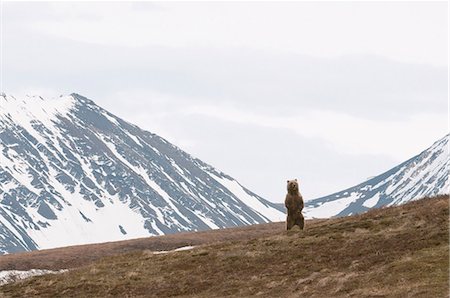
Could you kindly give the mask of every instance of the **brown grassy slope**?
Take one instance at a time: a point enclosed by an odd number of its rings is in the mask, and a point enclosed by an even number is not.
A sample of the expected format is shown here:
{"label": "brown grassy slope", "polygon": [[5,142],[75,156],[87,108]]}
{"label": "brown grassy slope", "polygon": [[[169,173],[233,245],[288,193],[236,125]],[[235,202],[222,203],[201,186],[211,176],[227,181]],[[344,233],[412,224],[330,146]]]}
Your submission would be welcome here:
{"label": "brown grassy slope", "polygon": [[449,204],[448,195],[435,198],[421,200],[398,207],[374,210],[362,215],[316,222],[309,225],[305,231],[281,231],[274,235],[251,239],[204,245],[191,250],[162,255],[154,255],[148,250],[106,257],[90,265],[62,274],[37,277],[0,287],[0,295],[19,297],[37,295],[47,297],[69,297],[142,296],[243,297],[252,296],[273,297],[412,297],[448,297],[449,265]]}
{"label": "brown grassy slope", "polygon": [[59,248],[5,255],[0,256],[0,270],[14,270],[47,269],[54,270],[74,268],[87,265],[100,259],[106,256],[145,250],[159,251],[162,250],[170,250],[181,247],[186,246],[209,244],[227,241],[247,240],[266,236],[275,235],[285,228],[285,222],[281,223],[273,223],[234,228],[198,232],[180,233],[162,236],[142,238],[130,240],[95,244],[82,245]]}

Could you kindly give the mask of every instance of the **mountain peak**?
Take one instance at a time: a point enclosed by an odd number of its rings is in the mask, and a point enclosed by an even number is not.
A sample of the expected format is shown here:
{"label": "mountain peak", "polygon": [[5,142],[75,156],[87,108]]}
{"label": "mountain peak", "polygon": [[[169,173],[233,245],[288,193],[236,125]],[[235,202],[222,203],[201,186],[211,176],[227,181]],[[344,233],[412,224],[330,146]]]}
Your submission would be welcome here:
{"label": "mountain peak", "polygon": [[126,239],[179,232],[221,228],[283,220],[284,210],[244,188],[237,181],[178,148],[162,138],[128,123],[97,106],[90,99],[75,93],[57,98],[21,97],[4,96],[0,109],[0,233],[0,252],[6,253],[19,251]]}
{"label": "mountain peak", "polygon": [[0,107],[0,119],[4,123],[2,124],[15,122],[15,123],[24,127],[29,126],[30,123],[34,121],[46,122],[55,120],[59,116],[68,114],[74,105],[74,101],[72,97],[68,96],[63,96],[44,99],[43,97],[36,95],[28,95],[17,97],[5,94],[6,95],[0,97],[1,104]]}
{"label": "mountain peak", "polygon": [[372,208],[376,208],[386,206],[398,205],[424,197],[450,193],[450,181],[449,177],[450,165],[450,158],[448,144],[450,138],[450,134],[447,135],[435,142],[430,147],[414,157],[384,173],[370,179],[360,184],[337,193],[324,197],[312,200],[306,203],[306,213],[308,217],[314,217],[318,218],[336,216],[345,216],[364,212]]}
{"label": "mountain peak", "polygon": [[94,101],[84,96],[77,93],[71,93],[70,96],[74,98],[77,101],[84,104],[96,105]]}

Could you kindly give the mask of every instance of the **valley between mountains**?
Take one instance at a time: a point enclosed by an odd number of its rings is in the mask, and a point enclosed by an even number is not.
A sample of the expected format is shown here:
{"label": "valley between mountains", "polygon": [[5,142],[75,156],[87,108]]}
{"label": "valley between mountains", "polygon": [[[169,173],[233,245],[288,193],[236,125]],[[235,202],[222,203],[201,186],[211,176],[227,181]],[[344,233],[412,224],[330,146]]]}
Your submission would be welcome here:
{"label": "valley between mountains", "polygon": [[[98,243],[188,232],[246,226],[285,220],[285,205],[270,202],[242,185],[230,176],[184,151],[156,134],[146,131],[112,114],[85,97],[76,93],[51,99],[38,96],[17,97],[1,94],[0,102],[0,254],[5,254],[75,245]],[[357,185],[331,195],[306,201],[303,213],[307,219],[337,217],[358,214],[376,208],[399,205],[428,196],[448,194],[450,189],[449,171],[450,167],[449,143],[450,135],[446,135],[419,154],[383,173]]]}

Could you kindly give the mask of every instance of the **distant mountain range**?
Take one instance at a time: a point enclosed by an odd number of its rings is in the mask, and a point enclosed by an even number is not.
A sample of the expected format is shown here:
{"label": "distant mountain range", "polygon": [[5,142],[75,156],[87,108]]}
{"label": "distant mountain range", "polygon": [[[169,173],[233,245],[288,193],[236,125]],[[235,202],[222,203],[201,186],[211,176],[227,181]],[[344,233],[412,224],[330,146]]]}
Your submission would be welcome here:
{"label": "distant mountain range", "polygon": [[[92,101],[78,94],[56,98],[29,96],[21,98],[0,94],[0,254],[81,244],[121,240],[186,231],[195,231],[255,224],[285,220],[285,205],[272,203],[251,192],[231,177],[183,151],[159,136],[146,131],[115,116],[98,106]],[[400,204],[426,196],[449,193],[449,134],[420,154],[384,173],[358,185],[331,195],[305,202],[305,218],[325,218],[360,213],[373,208]]]}
{"label": "distant mountain range", "polygon": [[449,143],[450,135],[447,135],[436,142],[429,148],[419,154],[386,172],[358,185],[334,194],[306,202],[304,213],[307,218],[326,218],[334,216],[345,216],[364,212],[372,208],[376,208],[386,206],[398,205],[427,196],[431,196],[450,193],[450,184],[449,175],[450,168]]}
{"label": "distant mountain range", "polygon": [[37,96],[18,98],[2,94],[0,98],[0,253],[7,253],[80,244],[119,240],[180,232],[230,227],[285,220],[284,207],[267,201],[245,188],[231,177],[183,151],[159,136],[141,129],[113,115],[90,100],[77,94],[55,98],[44,98]]}

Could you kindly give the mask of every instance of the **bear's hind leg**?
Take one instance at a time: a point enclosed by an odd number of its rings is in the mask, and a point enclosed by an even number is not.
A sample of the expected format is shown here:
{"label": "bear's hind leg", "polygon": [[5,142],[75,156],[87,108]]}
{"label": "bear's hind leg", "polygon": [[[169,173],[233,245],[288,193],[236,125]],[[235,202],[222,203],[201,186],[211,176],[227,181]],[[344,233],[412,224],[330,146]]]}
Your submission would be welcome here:
{"label": "bear's hind leg", "polygon": [[304,219],[303,215],[300,215],[297,219],[295,224],[299,226],[302,231],[304,228]]}
{"label": "bear's hind leg", "polygon": [[288,215],[286,222],[286,226],[287,230],[291,230],[292,228],[295,224],[294,220],[292,220]]}

